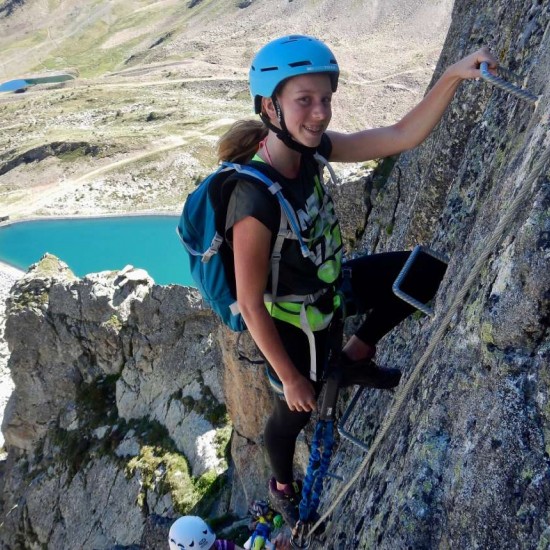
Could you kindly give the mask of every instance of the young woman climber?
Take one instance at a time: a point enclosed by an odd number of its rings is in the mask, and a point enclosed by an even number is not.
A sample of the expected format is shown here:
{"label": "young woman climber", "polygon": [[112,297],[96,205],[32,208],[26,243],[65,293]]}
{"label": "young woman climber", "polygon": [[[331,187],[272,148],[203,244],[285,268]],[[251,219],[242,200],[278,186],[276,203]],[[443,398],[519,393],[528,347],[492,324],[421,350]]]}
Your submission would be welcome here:
{"label": "young woman climber", "polygon": [[[281,185],[285,197],[293,207],[308,249],[305,256],[296,240],[285,240],[278,265],[277,298],[268,297],[272,286],[272,253],[281,225],[281,209],[267,188],[239,179],[231,190],[227,211],[226,236],[233,249],[238,306],[253,339],[267,361],[270,380],[280,390],[265,428],[265,443],[273,472],[269,487],[272,504],[292,527],[297,520],[301,489],[292,472],[296,438],[309,420],[322,386],[323,366],[327,358],[330,324],[336,310],[346,301],[348,314],[369,312],[359,330],[346,342],[341,358],[344,385],[359,384],[376,388],[391,388],[398,385],[401,373],[397,369],[379,367],[372,361],[379,340],[414,311],[413,307],[396,297],[391,288],[410,252],[382,253],[342,262],[342,240],[332,201],[322,187],[322,157],[333,162],[360,162],[390,156],[415,147],[427,137],[439,121],[462,80],[479,78],[479,64],[485,60],[494,71],[498,62],[485,47],[450,66],[418,105],[394,125],[347,134],[327,130],[332,116],[331,99],[338,86],[339,68],[333,53],[323,42],[311,37],[298,35],[281,37],[265,45],[252,60],[249,83],[255,111],[262,121],[239,121],[219,140],[219,159],[263,165],[270,177]],[[407,282],[407,292],[426,303],[435,295],[445,271],[443,263],[422,254],[412,279]],[[349,274],[350,287],[343,298],[339,292],[344,272]]]}

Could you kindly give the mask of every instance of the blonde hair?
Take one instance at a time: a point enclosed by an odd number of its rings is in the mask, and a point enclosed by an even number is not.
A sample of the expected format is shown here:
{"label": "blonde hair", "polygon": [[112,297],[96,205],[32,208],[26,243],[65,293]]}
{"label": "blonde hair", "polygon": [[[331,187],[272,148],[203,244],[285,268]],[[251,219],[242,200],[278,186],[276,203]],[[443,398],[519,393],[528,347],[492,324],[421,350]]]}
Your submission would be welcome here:
{"label": "blonde hair", "polygon": [[258,150],[258,144],[268,135],[268,128],[260,120],[241,120],[232,124],[228,131],[223,134],[218,141],[217,146],[217,151],[218,161],[227,161],[241,163],[245,163],[251,160]]}

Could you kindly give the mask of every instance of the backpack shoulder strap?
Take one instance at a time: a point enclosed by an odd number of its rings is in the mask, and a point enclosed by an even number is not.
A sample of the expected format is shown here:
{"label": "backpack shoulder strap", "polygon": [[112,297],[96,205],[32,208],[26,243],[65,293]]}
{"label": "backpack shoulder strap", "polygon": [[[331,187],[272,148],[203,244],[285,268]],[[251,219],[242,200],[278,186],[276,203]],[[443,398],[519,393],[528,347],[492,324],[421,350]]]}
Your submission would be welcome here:
{"label": "backpack shoulder strap", "polygon": [[[233,180],[242,179],[249,181],[259,182],[266,187],[273,197],[277,199],[280,207],[280,223],[271,254],[271,298],[275,297],[277,293],[281,255],[282,248],[285,240],[290,239],[297,240],[303,257],[314,259],[313,254],[308,248],[302,235],[297,216],[293,208],[283,194],[281,185],[270,176],[276,174],[273,168],[263,163],[253,161],[244,165],[233,163],[222,163],[234,170],[229,179]],[[226,187],[224,191],[225,202],[227,202],[229,191]]]}
{"label": "backpack shoulder strap", "polygon": [[307,247],[302,236],[298,220],[293,208],[283,195],[281,185],[271,179],[256,167],[249,165],[235,165],[236,177],[243,176],[247,179],[251,178],[261,182],[266,185],[271,194],[276,197],[281,207],[282,214],[285,215],[293,234],[295,235],[299,243],[303,257],[310,257],[311,252]]}

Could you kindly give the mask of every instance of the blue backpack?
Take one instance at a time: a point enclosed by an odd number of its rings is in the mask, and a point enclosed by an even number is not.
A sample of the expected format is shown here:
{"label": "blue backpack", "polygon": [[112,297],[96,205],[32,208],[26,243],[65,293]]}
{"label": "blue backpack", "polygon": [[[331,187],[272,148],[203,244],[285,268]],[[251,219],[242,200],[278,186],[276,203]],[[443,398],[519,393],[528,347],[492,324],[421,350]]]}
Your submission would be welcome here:
{"label": "blue backpack", "polygon": [[281,223],[271,259],[272,294],[275,298],[278,280],[278,264],[284,239],[298,239],[303,257],[312,257],[300,233],[299,225],[295,212],[283,195],[279,184],[273,181],[258,169],[250,165],[223,162],[217,170],[211,174],[187,197],[177,228],[177,232],[189,255],[191,274],[204,300],[219,316],[225,324],[233,330],[239,332],[247,329],[238,308],[236,299],[234,270],[232,251],[224,241],[227,201],[222,198],[228,194],[222,192],[222,186],[230,178],[261,182],[277,198],[281,208]]}

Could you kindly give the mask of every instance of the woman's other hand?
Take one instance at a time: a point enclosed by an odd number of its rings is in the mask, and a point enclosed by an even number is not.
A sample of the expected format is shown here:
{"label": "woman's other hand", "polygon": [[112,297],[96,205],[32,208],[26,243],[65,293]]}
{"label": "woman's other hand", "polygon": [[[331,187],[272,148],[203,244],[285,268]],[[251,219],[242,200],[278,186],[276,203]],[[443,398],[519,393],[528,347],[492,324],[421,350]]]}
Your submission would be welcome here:
{"label": "woman's other hand", "polygon": [[291,411],[304,412],[309,412],[315,410],[316,406],[316,402],[315,391],[310,381],[296,371],[296,374],[289,380],[283,381],[283,390],[286,402]]}

